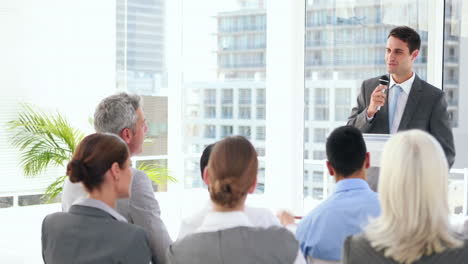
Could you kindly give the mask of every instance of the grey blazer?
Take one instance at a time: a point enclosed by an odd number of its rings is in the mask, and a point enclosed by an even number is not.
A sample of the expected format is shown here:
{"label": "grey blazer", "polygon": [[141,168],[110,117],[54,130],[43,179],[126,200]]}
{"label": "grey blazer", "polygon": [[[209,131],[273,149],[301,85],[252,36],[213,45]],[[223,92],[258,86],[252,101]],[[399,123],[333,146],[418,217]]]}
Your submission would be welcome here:
{"label": "grey blazer", "polygon": [[[142,227],[147,233],[152,253],[152,260],[153,264],[157,264],[164,263],[167,249],[172,242],[165,226],[160,216],[161,213],[158,201],[155,198],[152,183],[147,174],[142,171],[132,168],[132,172],[133,178],[131,186],[131,194],[129,199],[121,199],[116,202],[116,210],[131,223]],[[67,177],[64,184],[64,191],[62,197],[62,205],[63,211],[68,211],[70,205],[77,200],[87,195],[81,183],[71,183]]]}
{"label": "grey blazer", "polygon": [[131,194],[129,199],[119,199],[116,204],[116,210],[129,221],[129,222],[142,227],[148,235],[152,254],[152,260],[153,264],[158,264],[165,263],[165,257],[167,249],[172,242],[165,225],[162,220],[160,215],[161,213],[158,201],[155,198],[152,186],[152,182],[146,173],[136,169],[132,169],[133,179],[131,187]]}
{"label": "grey blazer", "polygon": [[[441,145],[444,151],[449,164],[452,167],[455,157],[455,150],[453,136],[449,120],[449,116],[447,110],[447,103],[443,91],[421,80],[416,74],[407,102],[398,130],[399,131],[413,129],[420,129],[426,131],[436,138]],[[352,109],[352,113],[348,119],[348,125],[352,125],[358,128],[364,133],[376,133],[387,134],[390,132],[388,118],[388,102],[383,106],[380,111],[375,114],[374,118],[370,121],[367,120],[367,108],[369,105],[372,92],[379,84],[378,79],[381,77],[376,77],[363,82],[357,100],[357,106]]]}
{"label": "grey blazer", "polygon": [[[399,264],[398,262],[384,256],[383,251],[376,251],[370,244],[370,243],[365,236],[361,234],[356,236],[348,237],[345,241],[343,249],[342,264],[372,264],[376,263],[381,264]],[[464,239],[465,242],[463,248],[451,249],[447,249],[441,253],[428,256],[424,256],[419,260],[412,264],[457,264],[468,263],[468,240]]]}
{"label": "grey blazer", "polygon": [[47,216],[44,220],[42,226],[42,253],[44,262],[48,264],[61,263],[79,264],[92,263],[140,263],[148,264],[151,259],[151,255],[148,239],[143,229],[134,225],[118,221],[112,216],[106,212],[96,208],[78,205],[73,205],[68,213],[59,212]]}
{"label": "grey blazer", "polygon": [[195,233],[175,242],[169,249],[167,255],[169,264],[182,264],[186,263],[199,264],[236,264],[240,263],[245,264],[290,264],[294,263],[298,255],[299,249],[298,243],[292,233],[285,229],[280,227],[271,227],[266,229],[242,226],[213,232]]}

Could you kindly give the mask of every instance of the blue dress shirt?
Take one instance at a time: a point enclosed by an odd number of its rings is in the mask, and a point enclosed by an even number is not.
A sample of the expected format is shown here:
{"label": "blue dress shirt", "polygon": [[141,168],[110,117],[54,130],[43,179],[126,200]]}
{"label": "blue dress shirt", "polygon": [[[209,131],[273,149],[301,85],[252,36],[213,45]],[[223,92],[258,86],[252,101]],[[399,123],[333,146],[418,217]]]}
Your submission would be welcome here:
{"label": "blue dress shirt", "polygon": [[300,244],[300,247],[304,255],[323,260],[338,261],[341,259],[341,253],[344,241],[347,236],[356,234],[362,232],[364,227],[368,224],[370,218],[375,218],[380,215],[380,206],[377,194],[370,189],[367,182],[361,179],[343,179],[337,183],[335,192],[307,215],[299,224],[296,232],[296,236]]}

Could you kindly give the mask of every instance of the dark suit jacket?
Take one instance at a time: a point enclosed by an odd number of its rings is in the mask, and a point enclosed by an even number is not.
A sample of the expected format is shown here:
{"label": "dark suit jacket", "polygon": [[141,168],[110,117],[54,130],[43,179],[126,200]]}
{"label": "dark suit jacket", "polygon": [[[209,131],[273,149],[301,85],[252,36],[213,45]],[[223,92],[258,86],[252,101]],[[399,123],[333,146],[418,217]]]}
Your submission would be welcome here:
{"label": "dark suit jacket", "polygon": [[[416,74],[398,130],[399,131],[413,129],[420,129],[426,131],[436,138],[441,145],[444,151],[450,166],[453,165],[455,157],[455,150],[452,131],[450,125],[446,99],[443,91],[421,80]],[[357,106],[352,109],[352,112],[348,120],[348,125],[352,125],[358,128],[364,133],[373,133],[388,134],[390,130],[388,118],[388,101],[374,117],[371,121],[367,121],[367,108],[370,103],[371,94],[379,84],[378,79],[381,77],[376,77],[363,82],[361,87],[360,94],[357,99]]]}
{"label": "dark suit jacket", "polygon": [[137,226],[118,221],[112,216],[106,212],[96,208],[78,205],[73,205],[70,209],[68,213],[55,213],[47,216],[44,220],[42,226],[42,252],[44,262],[48,264],[61,263],[127,263],[140,263],[148,264],[151,259],[151,253],[148,239],[143,229]]}
{"label": "dark suit jacket", "polygon": [[[366,263],[393,264],[400,264],[392,259],[385,257],[382,251],[375,250],[365,236],[361,234],[356,236],[348,237],[345,241],[343,249],[342,264],[362,264]],[[465,239],[465,241],[463,248],[447,249],[441,253],[424,256],[413,264],[457,264],[468,263],[468,240]]]}

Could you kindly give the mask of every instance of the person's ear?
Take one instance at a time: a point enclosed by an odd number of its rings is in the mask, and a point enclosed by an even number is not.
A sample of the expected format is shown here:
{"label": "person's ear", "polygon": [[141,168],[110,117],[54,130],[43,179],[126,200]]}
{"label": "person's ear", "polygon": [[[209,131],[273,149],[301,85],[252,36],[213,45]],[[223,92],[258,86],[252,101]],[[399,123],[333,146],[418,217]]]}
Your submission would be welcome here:
{"label": "person's ear", "polygon": [[114,181],[118,181],[120,178],[120,174],[121,170],[119,164],[116,162],[114,162],[111,166],[110,170],[109,168],[110,176]]}
{"label": "person's ear", "polygon": [[364,166],[367,170],[370,166],[370,154],[368,151],[365,156]]}
{"label": "person's ear", "polygon": [[208,187],[210,183],[209,178],[208,166],[206,166],[203,171],[203,180]]}
{"label": "person's ear", "polygon": [[120,137],[128,144],[126,145],[130,144],[133,136],[133,134],[130,128],[124,128],[120,133]]}
{"label": "person's ear", "polygon": [[335,176],[335,171],[333,167],[332,167],[330,162],[327,160],[326,163],[327,168],[329,173],[331,176]]}
{"label": "person's ear", "polygon": [[255,190],[257,185],[257,177],[255,177],[254,183],[252,185],[249,189],[248,193],[250,194],[254,193]]}
{"label": "person's ear", "polygon": [[411,55],[411,60],[414,61],[415,61],[418,55],[419,55],[419,51],[417,48],[416,51],[415,49]]}

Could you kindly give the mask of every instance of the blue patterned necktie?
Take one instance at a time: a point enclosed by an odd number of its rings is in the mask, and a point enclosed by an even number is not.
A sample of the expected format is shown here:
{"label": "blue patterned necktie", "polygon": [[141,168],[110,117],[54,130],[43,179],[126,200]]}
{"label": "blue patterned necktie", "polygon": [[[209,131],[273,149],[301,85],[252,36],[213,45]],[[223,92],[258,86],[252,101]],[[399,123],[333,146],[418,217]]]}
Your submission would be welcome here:
{"label": "blue patterned necktie", "polygon": [[389,106],[389,132],[391,131],[395,115],[396,110],[398,103],[398,99],[402,89],[399,85],[395,84],[394,85],[391,89],[392,96],[391,99]]}

